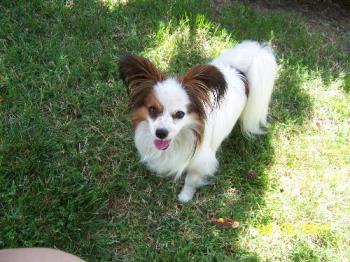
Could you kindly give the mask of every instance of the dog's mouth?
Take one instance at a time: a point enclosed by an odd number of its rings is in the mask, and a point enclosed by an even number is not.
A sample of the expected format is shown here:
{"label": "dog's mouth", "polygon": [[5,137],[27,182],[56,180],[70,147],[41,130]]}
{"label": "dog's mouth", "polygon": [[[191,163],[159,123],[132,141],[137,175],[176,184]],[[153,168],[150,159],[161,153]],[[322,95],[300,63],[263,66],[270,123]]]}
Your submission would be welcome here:
{"label": "dog's mouth", "polygon": [[160,150],[165,150],[169,147],[171,140],[163,140],[155,139],[154,142],[155,147]]}

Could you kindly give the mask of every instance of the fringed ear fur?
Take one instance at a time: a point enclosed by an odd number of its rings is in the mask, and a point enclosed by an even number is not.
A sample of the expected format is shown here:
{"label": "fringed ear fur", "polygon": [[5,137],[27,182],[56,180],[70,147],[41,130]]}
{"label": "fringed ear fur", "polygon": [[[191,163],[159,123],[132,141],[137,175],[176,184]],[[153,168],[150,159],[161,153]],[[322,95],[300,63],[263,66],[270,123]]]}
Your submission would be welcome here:
{"label": "fringed ear fur", "polygon": [[196,112],[200,118],[204,119],[206,118],[205,109],[206,106],[212,108],[220,102],[226,91],[227,85],[226,81],[222,73],[214,66],[206,64],[201,64],[193,67],[183,76],[179,79],[189,96],[192,102]]}
{"label": "fringed ear fur", "polygon": [[119,72],[122,79],[125,85],[128,86],[128,91],[131,99],[131,105],[133,108],[137,108],[143,104],[143,100],[149,93],[152,89],[156,82],[161,81],[165,79],[164,75],[148,60],[142,57],[134,55],[124,57],[119,64]]}

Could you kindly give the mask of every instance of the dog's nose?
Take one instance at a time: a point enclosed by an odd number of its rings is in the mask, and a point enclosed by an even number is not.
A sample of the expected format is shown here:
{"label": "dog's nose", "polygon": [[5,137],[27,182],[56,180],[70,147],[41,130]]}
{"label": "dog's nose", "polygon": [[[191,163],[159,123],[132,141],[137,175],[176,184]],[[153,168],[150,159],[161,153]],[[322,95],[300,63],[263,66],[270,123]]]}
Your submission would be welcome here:
{"label": "dog's nose", "polygon": [[168,130],[164,129],[157,129],[156,132],[156,136],[161,139],[162,139],[166,138],[168,134]]}

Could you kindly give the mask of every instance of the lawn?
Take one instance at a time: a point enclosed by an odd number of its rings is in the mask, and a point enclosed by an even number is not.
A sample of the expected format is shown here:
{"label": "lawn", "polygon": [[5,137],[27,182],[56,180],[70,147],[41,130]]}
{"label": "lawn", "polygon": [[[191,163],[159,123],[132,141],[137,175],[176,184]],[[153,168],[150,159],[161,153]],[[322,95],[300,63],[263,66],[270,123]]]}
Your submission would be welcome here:
{"label": "lawn", "polygon": [[[89,261],[349,261],[350,255],[350,82],[349,71],[348,34],[337,34],[326,25],[310,26],[301,16],[279,10],[262,12],[246,5],[223,3],[218,5],[208,1],[131,1],[106,0],[86,1],[19,1],[3,0],[0,6],[0,248],[42,246],[58,248],[75,254]],[[269,41],[275,48],[278,59],[279,71],[270,112],[270,123],[267,135],[250,140],[242,136],[237,126],[218,152],[220,167],[215,185],[201,189],[191,203],[181,205],[175,200],[181,186],[168,179],[161,179],[153,175],[140,164],[133,143],[133,133],[129,117],[127,92],[118,75],[118,59],[129,53],[144,55],[170,74],[183,73],[194,64],[208,61],[225,48],[233,46],[244,39]],[[220,229],[207,220],[220,217],[233,219],[240,222],[239,229]]]}

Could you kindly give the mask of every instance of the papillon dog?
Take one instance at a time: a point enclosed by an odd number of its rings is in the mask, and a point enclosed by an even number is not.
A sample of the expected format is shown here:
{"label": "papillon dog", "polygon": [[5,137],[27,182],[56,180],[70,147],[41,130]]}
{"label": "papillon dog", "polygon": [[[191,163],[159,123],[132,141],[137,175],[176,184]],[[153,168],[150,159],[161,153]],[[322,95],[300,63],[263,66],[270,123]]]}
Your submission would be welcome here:
{"label": "papillon dog", "polygon": [[142,162],[152,171],[161,176],[172,176],[176,179],[186,174],[184,185],[178,197],[179,202],[189,202],[193,197],[197,188],[208,184],[218,167],[216,153],[222,142],[230,133],[239,118],[243,134],[250,136],[264,133],[266,125],[269,104],[277,71],[277,65],[272,47],[252,41],[244,41],[233,48],[225,50],[208,64],[200,64],[193,67],[184,75],[177,77],[172,76],[168,77],[156,68],[149,60],[142,57],[133,55],[123,58],[119,63],[120,75],[124,83],[128,88],[132,111],[131,118],[135,131],[134,140]]}

